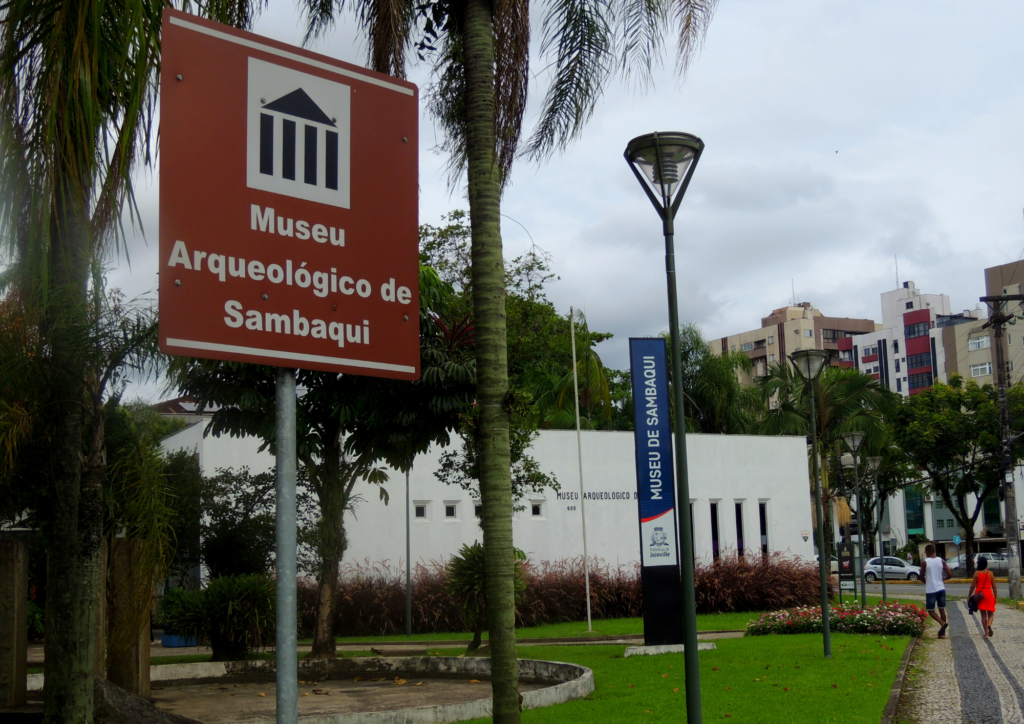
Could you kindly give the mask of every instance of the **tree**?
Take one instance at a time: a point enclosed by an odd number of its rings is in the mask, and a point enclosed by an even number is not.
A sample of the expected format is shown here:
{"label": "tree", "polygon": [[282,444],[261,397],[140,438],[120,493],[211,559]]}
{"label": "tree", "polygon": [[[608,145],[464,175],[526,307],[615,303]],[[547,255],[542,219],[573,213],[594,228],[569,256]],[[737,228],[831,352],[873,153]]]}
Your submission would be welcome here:
{"label": "tree", "polygon": [[102,490],[97,476],[83,476],[84,383],[89,379],[82,341],[88,337],[89,273],[103,248],[115,237],[124,200],[131,197],[130,175],[138,160],[147,160],[148,136],[155,98],[154,70],[158,65],[161,3],[132,0],[122,3],[87,0],[47,3],[13,0],[4,3],[0,23],[0,226],[5,252],[16,264],[19,290],[38,315],[42,356],[36,361],[46,382],[37,426],[50,438],[44,480],[51,496],[60,500],[47,524],[49,546],[45,722],[92,722],[94,640],[100,544],[103,520]]}
{"label": "tree", "polygon": [[[937,383],[931,388],[908,399],[895,415],[894,439],[919,469],[927,474],[927,486],[941,498],[963,530],[969,575],[974,573],[974,527],[987,497],[997,494],[1002,483],[1000,471],[1001,445],[997,393],[992,385],[980,386],[971,381],[965,383],[960,375],[951,375],[948,385]],[[1011,423],[1024,417],[1024,387],[1019,382],[1007,391]],[[1015,464],[1024,454],[1020,442],[1012,444],[1010,452]],[[973,505],[968,496],[974,496]]]}
{"label": "tree", "polygon": [[[815,383],[815,400],[818,448],[817,454],[826,462],[844,432],[860,430],[866,433],[868,445],[885,437],[885,419],[897,409],[901,397],[864,373],[851,369],[828,366],[821,373]],[[804,435],[810,438],[810,398],[807,392],[809,387],[794,368],[785,361],[769,363],[767,374],[756,381],[762,402],[760,417],[751,427],[760,434],[779,435]],[[846,505],[831,489],[828,464],[821,464],[820,470],[826,531],[831,523],[830,512],[839,504]],[[808,474],[812,491],[815,484]]]}
{"label": "tree", "polygon": [[[838,454],[830,460],[833,464],[831,492],[833,498],[844,500],[851,513],[856,513],[861,537],[872,543],[879,532],[879,514],[884,515],[887,500],[916,482],[917,470],[904,451],[893,443],[892,426],[887,423],[883,437],[876,436],[863,444],[858,453],[859,470],[857,479],[852,468],[853,455],[845,452],[845,446],[837,442],[835,448]],[[882,458],[876,472],[871,472],[866,460],[870,457]],[[844,519],[839,521],[849,526],[852,520],[852,515]],[[854,507],[849,501],[856,494],[857,503]],[[852,466],[847,469],[843,459]],[[859,478],[860,488],[855,484]]]}
{"label": "tree", "polygon": [[570,361],[569,370],[563,374],[559,368],[535,369],[531,375],[531,383],[538,423],[541,427],[557,429],[573,429],[576,423],[576,387],[578,383],[580,423],[582,429],[595,429],[609,426],[613,415],[612,401],[607,372],[593,345],[607,336],[591,334],[583,311],[575,310],[575,321],[577,357],[575,374]]}
{"label": "tree", "polygon": [[[691,321],[680,329],[680,349],[682,365],[684,394],[688,403],[686,407],[688,431],[716,434],[740,434],[748,431],[754,411],[761,407],[759,397],[752,389],[743,387],[737,377],[737,370],[751,371],[752,366],[748,357],[741,353],[724,351],[721,355],[713,354],[699,327]],[[667,339],[669,335],[666,331],[661,336]]]}
{"label": "tree", "polygon": [[[445,130],[444,149],[450,153],[453,179],[465,169],[470,208],[477,357],[482,518],[486,554],[494,721],[519,722],[518,672],[515,654],[512,513],[507,396],[509,377],[505,295],[500,224],[501,197],[518,150],[529,85],[529,0],[467,0],[459,3],[435,0],[420,6],[426,32],[418,50],[434,54],[438,80],[429,106]],[[671,10],[678,22],[679,70],[684,72],[698,49],[714,9],[715,0],[683,0],[673,8],[668,2],[585,4],[564,0],[549,4],[540,51],[550,64],[553,78],[543,102],[537,126],[523,153],[534,160],[546,158],[578,137],[593,111],[607,80],[615,71],[648,80],[662,50],[662,36],[672,28]],[[411,26],[408,13],[399,13],[405,22],[395,22],[371,4],[361,5],[364,24],[371,26],[370,57],[375,70],[402,73]],[[334,7],[310,2],[310,28],[314,31],[332,22]]]}
{"label": "tree", "polygon": [[[379,462],[408,471],[416,454],[424,452],[432,444],[448,445],[450,433],[473,398],[474,366],[471,356],[472,330],[451,320],[452,289],[425,266],[420,273],[421,380],[409,382],[307,370],[298,371],[297,386],[302,392],[297,398],[297,454],[320,508],[313,542],[317,551],[318,606],[311,657],[333,657],[337,651],[333,635],[334,600],[338,583],[338,569],[347,547],[344,514],[351,509],[355,487],[361,479],[380,486],[388,479]],[[263,440],[263,449],[275,450],[275,372],[273,367],[178,357],[169,368],[174,385],[195,398],[199,407],[217,407],[205,434],[253,435]],[[382,486],[379,493],[386,501],[386,492]]]}

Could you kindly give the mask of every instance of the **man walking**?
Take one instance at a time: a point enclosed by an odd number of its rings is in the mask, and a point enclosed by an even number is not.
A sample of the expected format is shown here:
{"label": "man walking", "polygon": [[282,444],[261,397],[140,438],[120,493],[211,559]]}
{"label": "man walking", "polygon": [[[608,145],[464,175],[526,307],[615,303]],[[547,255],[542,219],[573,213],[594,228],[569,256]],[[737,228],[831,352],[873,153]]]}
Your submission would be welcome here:
{"label": "man walking", "polygon": [[929,615],[941,625],[938,634],[938,639],[944,639],[948,626],[946,614],[946,593],[944,581],[953,576],[945,560],[936,557],[935,545],[928,544],[925,549],[926,556],[921,565],[921,576],[926,582],[926,607]]}

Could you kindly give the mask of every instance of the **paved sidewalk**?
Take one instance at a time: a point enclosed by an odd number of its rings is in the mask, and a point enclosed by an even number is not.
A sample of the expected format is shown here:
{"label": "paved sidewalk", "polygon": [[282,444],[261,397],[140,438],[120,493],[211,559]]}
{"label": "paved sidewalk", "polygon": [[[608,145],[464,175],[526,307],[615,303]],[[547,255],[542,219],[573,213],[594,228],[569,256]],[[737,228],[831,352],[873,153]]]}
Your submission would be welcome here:
{"label": "paved sidewalk", "polygon": [[994,638],[983,641],[980,615],[969,616],[966,601],[950,602],[947,612],[950,626],[947,640],[936,640],[937,625],[929,626],[923,644],[924,655],[913,665],[916,670],[906,689],[905,706],[901,707],[901,718],[925,724],[1024,724],[1024,660],[1020,654],[1024,649],[1024,615],[1002,605],[998,607],[993,626]]}

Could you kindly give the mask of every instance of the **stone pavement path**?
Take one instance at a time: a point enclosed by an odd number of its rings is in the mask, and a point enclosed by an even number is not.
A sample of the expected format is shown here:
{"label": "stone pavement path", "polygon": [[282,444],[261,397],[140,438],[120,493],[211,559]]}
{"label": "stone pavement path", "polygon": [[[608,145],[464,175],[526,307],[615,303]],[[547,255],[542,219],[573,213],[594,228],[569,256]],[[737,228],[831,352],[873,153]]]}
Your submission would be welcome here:
{"label": "stone pavement path", "polygon": [[908,684],[898,720],[926,724],[1024,724],[1024,614],[1002,605],[998,607],[993,626],[994,638],[984,641],[979,614],[969,616],[966,601],[950,602],[947,614],[950,625],[947,640],[936,640],[938,626],[930,625],[922,642],[923,656],[918,656]]}

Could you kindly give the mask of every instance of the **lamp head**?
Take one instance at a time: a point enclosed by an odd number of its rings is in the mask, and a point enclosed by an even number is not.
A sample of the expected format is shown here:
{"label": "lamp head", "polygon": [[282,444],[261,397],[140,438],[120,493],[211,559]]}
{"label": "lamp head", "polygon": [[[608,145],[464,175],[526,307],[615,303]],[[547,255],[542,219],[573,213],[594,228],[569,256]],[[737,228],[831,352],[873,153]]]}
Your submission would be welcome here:
{"label": "lamp head", "polygon": [[871,456],[866,458],[867,466],[872,472],[876,472],[881,466],[885,458],[878,456]]}
{"label": "lamp head", "polygon": [[812,349],[796,350],[790,355],[790,359],[801,375],[808,380],[816,380],[827,362],[829,358],[829,353],[824,350]]}
{"label": "lamp head", "polygon": [[860,431],[850,431],[842,434],[843,439],[850,450],[855,453],[859,450],[866,436],[864,432]]}
{"label": "lamp head", "polygon": [[663,218],[674,218],[679,205],[704,147],[702,140],[690,134],[677,132],[657,132],[635,138],[626,145],[625,158],[650,199]]}

